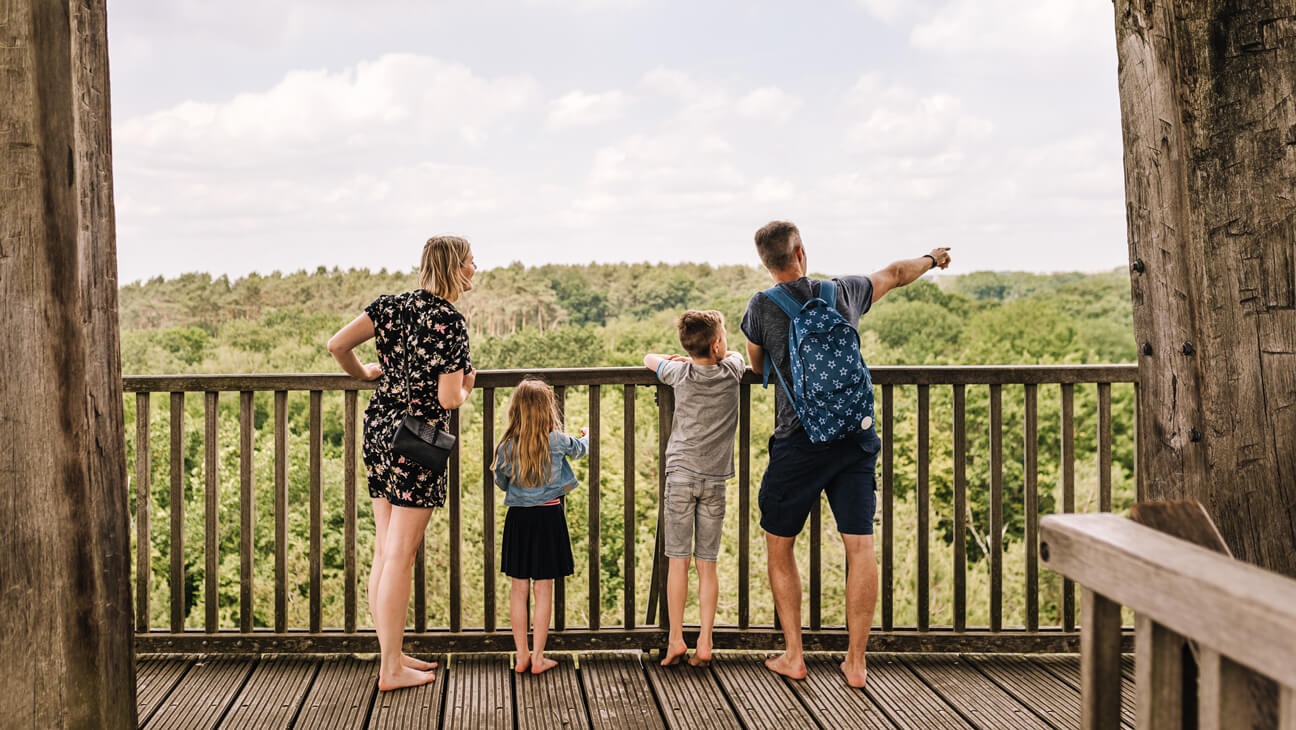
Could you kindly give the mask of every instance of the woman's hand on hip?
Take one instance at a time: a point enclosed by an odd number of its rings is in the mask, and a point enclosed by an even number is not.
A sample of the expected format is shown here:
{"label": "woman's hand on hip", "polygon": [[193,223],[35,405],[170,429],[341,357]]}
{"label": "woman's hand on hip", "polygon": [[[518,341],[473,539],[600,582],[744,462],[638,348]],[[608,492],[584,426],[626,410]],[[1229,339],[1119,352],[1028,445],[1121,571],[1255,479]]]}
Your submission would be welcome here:
{"label": "woman's hand on hip", "polygon": [[364,366],[364,377],[361,379],[368,381],[378,380],[383,374],[383,370],[380,364],[376,363],[369,363]]}

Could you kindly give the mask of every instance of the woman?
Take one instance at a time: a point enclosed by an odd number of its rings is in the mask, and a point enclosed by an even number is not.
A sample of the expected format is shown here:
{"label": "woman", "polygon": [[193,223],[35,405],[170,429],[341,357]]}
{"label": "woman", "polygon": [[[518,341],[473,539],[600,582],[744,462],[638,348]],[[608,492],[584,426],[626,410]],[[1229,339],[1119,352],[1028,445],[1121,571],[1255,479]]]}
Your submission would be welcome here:
{"label": "woman", "polygon": [[[447,486],[446,472],[435,473],[392,453],[389,443],[406,410],[430,424],[449,430],[449,413],[466,401],[473,387],[476,372],[471,367],[467,327],[464,318],[453,305],[463,292],[470,290],[476,268],[468,242],[461,237],[443,236],[429,238],[422,252],[419,290],[379,297],[328,341],[328,349],[346,373],[364,381],[382,378],[365,412],[364,457],[376,528],[373,565],[369,585],[370,609],[381,648],[380,691],[432,683],[435,664],[422,662],[402,653],[401,647],[408,608],[413,562],[432,509],[444,505]],[[374,337],[380,362],[362,366],[353,348]]]}

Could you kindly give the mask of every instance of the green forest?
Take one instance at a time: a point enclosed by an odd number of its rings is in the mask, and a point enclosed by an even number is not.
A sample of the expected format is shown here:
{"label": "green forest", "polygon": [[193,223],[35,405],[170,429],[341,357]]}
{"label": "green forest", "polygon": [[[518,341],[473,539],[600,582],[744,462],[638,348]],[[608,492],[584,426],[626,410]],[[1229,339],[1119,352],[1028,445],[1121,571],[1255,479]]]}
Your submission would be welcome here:
{"label": "green forest", "polygon": [[[685,308],[717,309],[725,314],[731,349],[743,349],[738,323],[751,294],[770,285],[765,271],[747,266],[622,264],[525,267],[519,264],[482,271],[459,305],[470,325],[473,365],[479,369],[638,366],[645,352],[679,352],[672,320]],[[123,373],[147,374],[339,372],[324,346],[328,338],[377,296],[415,287],[414,271],[315,269],[232,279],[194,273],[121,286],[119,303]],[[860,321],[861,348],[869,365],[1130,363],[1135,355],[1127,273],[1120,270],[1100,274],[979,272],[928,279],[890,293]],[[604,386],[600,398],[600,609],[604,626],[621,622],[623,588],[624,407],[622,387]],[[916,623],[917,501],[917,388],[898,385],[895,398],[894,457],[895,624]],[[967,387],[968,626],[989,623],[989,394],[986,386]],[[931,620],[934,627],[952,622],[953,536],[952,389],[931,388]],[[239,407],[237,393],[222,393],[217,411],[218,569],[220,626],[239,624]],[[306,626],[309,599],[308,395],[295,391],[288,396],[288,626]],[[1004,624],[1023,625],[1025,602],[1023,388],[1004,387]],[[205,601],[205,468],[203,396],[188,394],[183,427],[185,626],[202,627]],[[149,417],[150,625],[161,628],[170,623],[170,411],[166,394],[152,394]],[[322,425],[323,523],[323,624],[332,628],[343,624],[343,406],[340,392],[325,392]],[[477,392],[461,411],[463,624],[480,627],[483,621],[482,394]],[[254,625],[274,626],[273,394],[260,392],[254,399]],[[657,412],[651,388],[640,388],[636,399],[634,539],[638,622],[644,622],[657,511]],[[755,625],[773,621],[755,500],[772,426],[772,393],[755,386],[752,390],[750,618]],[[1060,393],[1057,385],[1039,388],[1038,477],[1041,514],[1061,510]],[[567,626],[588,622],[588,462],[574,463],[581,486],[567,500],[577,571],[567,582]],[[1096,386],[1076,386],[1075,410],[1077,510],[1096,511],[1098,482]],[[1123,510],[1134,500],[1134,387],[1116,384],[1113,395],[1113,504]],[[427,532],[428,626],[448,625],[448,510],[437,510]],[[720,562],[721,596],[718,623],[737,623],[738,499],[737,479],[729,481],[727,524]],[[823,511],[823,622],[844,623],[843,558],[829,511]],[[374,531],[362,465],[357,481],[360,626],[369,625],[364,591]],[[1060,621],[1061,580],[1044,571],[1040,591],[1041,624]],[[566,393],[567,424],[573,433],[588,422],[589,390],[577,386]],[[128,463],[135,465],[136,398],[127,394]],[[507,390],[495,393],[495,434],[502,432]],[[498,625],[506,625],[507,585],[497,580]],[[808,586],[808,538],[798,547]],[[496,496],[496,530],[503,524],[502,496]],[[375,360],[371,343],[362,348],[362,360]],[[131,510],[137,505],[132,465]],[[696,621],[695,603],[685,621]]]}

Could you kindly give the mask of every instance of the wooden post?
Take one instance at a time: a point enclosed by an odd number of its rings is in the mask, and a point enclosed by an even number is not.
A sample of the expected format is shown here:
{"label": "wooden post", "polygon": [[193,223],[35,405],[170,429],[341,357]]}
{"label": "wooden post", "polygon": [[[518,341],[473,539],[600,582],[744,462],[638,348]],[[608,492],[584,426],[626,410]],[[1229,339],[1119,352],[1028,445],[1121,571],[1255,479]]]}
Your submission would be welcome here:
{"label": "wooden post", "polygon": [[1179,730],[1184,727],[1184,639],[1142,613],[1136,616],[1136,660],[1135,665],[1138,727],[1142,730]]}
{"label": "wooden post", "polygon": [[1081,594],[1081,678],[1082,686],[1081,727],[1085,730],[1104,730],[1121,726],[1121,697],[1120,662],[1121,626],[1120,605],[1084,587]]}
{"label": "wooden post", "polygon": [[1296,572],[1296,390],[1296,158],[1296,23],[1296,0],[1181,3],[1166,0],[1117,0],[1115,8],[1134,324],[1139,351],[1139,471],[1148,500],[1194,498],[1205,504],[1235,556],[1295,578]]}
{"label": "wooden post", "polygon": [[6,727],[135,727],[136,719],[123,402],[119,349],[105,5],[97,0],[70,3],[11,0],[0,5],[0,97],[4,104],[0,141],[0,322],[6,338],[0,349],[0,455],[0,488],[6,496],[0,503],[0,611],[5,627],[0,633],[0,700]]}

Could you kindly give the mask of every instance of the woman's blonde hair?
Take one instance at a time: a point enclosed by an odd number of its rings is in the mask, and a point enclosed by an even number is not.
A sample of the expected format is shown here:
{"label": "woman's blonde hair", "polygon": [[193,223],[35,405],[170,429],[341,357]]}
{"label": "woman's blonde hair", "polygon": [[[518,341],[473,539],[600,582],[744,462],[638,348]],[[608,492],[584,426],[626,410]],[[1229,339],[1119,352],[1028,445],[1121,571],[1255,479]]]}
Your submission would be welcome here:
{"label": "woman's blonde hair", "polygon": [[551,466],[549,447],[549,432],[562,429],[555,394],[548,384],[536,378],[526,378],[516,387],[510,399],[507,411],[509,424],[496,450],[496,457],[492,470],[501,464],[506,444],[510,446],[508,463],[513,481],[524,486],[542,486],[548,478]]}
{"label": "woman's blonde hair", "polygon": [[461,271],[470,254],[470,245],[466,239],[455,236],[436,236],[428,239],[422,252],[419,281],[420,287],[451,302],[456,302],[468,286],[469,280]]}

